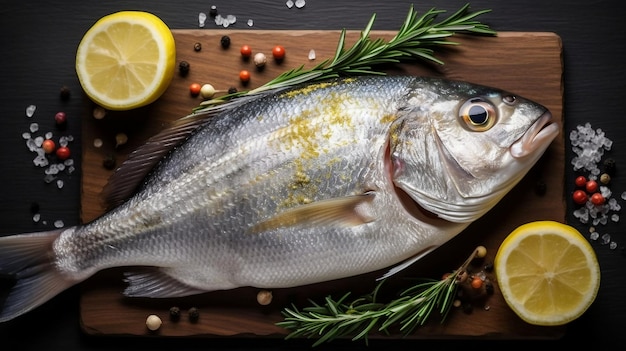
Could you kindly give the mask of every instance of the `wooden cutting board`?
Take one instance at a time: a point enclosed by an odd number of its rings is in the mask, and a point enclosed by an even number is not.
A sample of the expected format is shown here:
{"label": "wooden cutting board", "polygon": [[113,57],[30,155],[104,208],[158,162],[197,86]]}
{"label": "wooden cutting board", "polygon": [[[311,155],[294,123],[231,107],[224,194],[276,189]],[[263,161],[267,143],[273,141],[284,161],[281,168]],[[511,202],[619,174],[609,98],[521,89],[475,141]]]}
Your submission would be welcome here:
{"label": "wooden cutting board", "polygon": [[[240,90],[257,87],[286,70],[300,66],[311,67],[333,56],[340,31],[191,30],[173,30],[177,45],[177,60],[189,61],[191,68],[187,77],[175,76],[169,88],[161,98],[150,106],[129,112],[109,112],[103,120],[91,118],[91,106],[83,122],[82,201],[82,220],[87,223],[104,212],[99,195],[111,172],[103,167],[103,161],[113,155],[119,165],[129,152],[174,120],[190,113],[202,100],[190,96],[188,88],[192,82],[212,84],[215,88],[225,90],[232,86]],[[286,331],[274,325],[283,318],[279,312],[293,303],[303,308],[309,298],[321,302],[325,296],[332,295],[337,298],[351,290],[356,295],[371,291],[380,272],[305,287],[273,290],[274,300],[269,306],[259,306],[256,301],[257,289],[247,288],[215,292],[178,299],[129,299],[120,294],[124,288],[122,270],[115,269],[99,273],[83,284],[81,300],[81,322],[85,333],[101,335],[150,335],[144,324],[148,314],[158,314],[164,322],[157,336],[190,336],[285,337]],[[431,75],[464,80],[505,89],[543,104],[550,109],[557,121],[562,121],[563,89],[562,45],[559,36],[553,33],[502,32],[497,37],[453,36],[461,45],[440,50],[438,55],[446,64],[442,66],[419,63],[404,64],[387,69],[391,74]],[[543,158],[521,183],[490,212],[455,238],[389,282],[398,291],[411,285],[407,277],[440,277],[443,273],[457,268],[477,244],[488,248],[487,262],[492,261],[501,242],[515,227],[533,220],[553,220],[565,222],[564,171],[564,138],[562,133],[549,148]],[[515,316],[502,299],[496,283],[495,292],[468,314],[455,308],[442,325],[437,317],[408,337],[413,338],[458,338],[471,337],[520,339],[525,338],[556,338],[562,336],[566,327],[540,327],[527,324]],[[264,52],[269,61],[263,71],[257,71],[252,61],[242,60],[238,49],[245,44],[251,45],[253,53]],[[275,45],[284,45],[287,54],[284,62],[276,63],[270,54]],[[179,306],[184,314],[179,322],[169,322],[168,313],[171,306]],[[249,86],[241,86],[237,75],[244,68],[253,73]],[[187,319],[186,310],[192,307],[200,309],[200,319],[194,324]],[[115,147],[116,133],[126,133],[129,139],[127,144]],[[224,34],[231,38],[231,48],[223,50],[219,41]],[[372,37],[392,38],[394,32],[373,32]],[[348,32],[347,43],[351,44],[358,38],[359,32]],[[547,187],[544,195],[534,190],[541,181]],[[308,57],[311,48],[315,51],[317,59],[310,61]],[[94,139],[102,139],[102,147],[94,147]],[[194,51],[195,42],[202,45],[201,51]],[[387,338],[400,338],[400,334],[380,337]]]}

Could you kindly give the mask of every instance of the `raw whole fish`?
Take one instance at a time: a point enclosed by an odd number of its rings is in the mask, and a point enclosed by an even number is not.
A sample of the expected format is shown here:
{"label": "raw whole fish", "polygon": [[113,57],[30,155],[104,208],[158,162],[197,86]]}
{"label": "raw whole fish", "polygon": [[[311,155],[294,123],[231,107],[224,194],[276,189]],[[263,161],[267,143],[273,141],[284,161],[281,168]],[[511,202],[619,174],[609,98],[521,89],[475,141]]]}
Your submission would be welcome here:
{"label": "raw whole fish", "polygon": [[[137,151],[118,171],[111,186],[113,199],[122,200],[124,193],[133,190],[133,195],[99,218],[83,225],[30,234],[13,235],[0,238],[0,273],[12,275],[16,280],[1,309],[0,321],[10,320],[49,300],[58,293],[106,268],[128,266],[126,296],[174,297],[245,286],[272,288],[292,287],[351,276],[389,267],[388,276],[419,259],[457,234],[496,205],[535,164],[560,130],[545,107],[501,90],[458,81],[419,77],[400,76],[396,77],[361,77],[324,81],[240,99],[212,111],[190,115],[147,146]],[[137,169],[150,164],[161,146],[177,144],[151,170],[136,190],[134,180],[141,174]],[[132,273],[132,266],[156,267],[149,273]]]}

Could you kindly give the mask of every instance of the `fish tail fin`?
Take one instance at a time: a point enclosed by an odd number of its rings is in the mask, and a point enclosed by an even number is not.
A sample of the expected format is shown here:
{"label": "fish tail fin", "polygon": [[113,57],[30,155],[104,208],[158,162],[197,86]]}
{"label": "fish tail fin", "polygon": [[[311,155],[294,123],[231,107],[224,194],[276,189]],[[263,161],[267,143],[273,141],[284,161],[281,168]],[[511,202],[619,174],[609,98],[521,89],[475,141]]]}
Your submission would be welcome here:
{"label": "fish tail fin", "polygon": [[4,281],[0,295],[0,322],[4,322],[17,317],[41,305],[63,291],[77,283],[77,281],[68,279],[59,272],[53,263],[51,254],[53,242],[61,233],[64,229],[53,230],[35,233],[0,237],[0,275],[12,277],[15,282],[6,293]]}

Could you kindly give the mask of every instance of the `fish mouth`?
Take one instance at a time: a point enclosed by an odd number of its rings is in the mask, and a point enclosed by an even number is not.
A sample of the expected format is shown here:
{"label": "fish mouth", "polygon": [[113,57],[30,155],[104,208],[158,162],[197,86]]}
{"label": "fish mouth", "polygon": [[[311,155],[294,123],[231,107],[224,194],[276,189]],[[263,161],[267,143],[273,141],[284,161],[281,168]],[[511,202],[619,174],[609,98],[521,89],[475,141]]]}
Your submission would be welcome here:
{"label": "fish mouth", "polygon": [[547,147],[549,145],[559,132],[559,123],[553,120],[552,115],[549,111],[545,111],[530,127],[523,136],[510,147],[510,153],[515,158],[521,158],[533,153],[538,149]]}

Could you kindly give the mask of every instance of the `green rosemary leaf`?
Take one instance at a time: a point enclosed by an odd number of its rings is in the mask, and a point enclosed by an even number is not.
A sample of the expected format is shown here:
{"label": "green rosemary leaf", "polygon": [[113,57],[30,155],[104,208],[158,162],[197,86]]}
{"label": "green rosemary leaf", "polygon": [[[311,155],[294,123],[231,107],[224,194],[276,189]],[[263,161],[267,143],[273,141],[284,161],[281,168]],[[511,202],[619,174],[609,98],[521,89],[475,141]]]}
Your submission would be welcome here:
{"label": "green rosemary leaf", "polygon": [[436,18],[447,11],[433,8],[420,15],[411,6],[405,19],[395,36],[387,42],[381,38],[373,40],[370,36],[377,14],[372,15],[366,26],[361,32],[360,36],[352,46],[346,49],[346,29],[341,30],[335,53],[332,59],[326,60],[310,69],[306,69],[302,66],[285,72],[261,86],[251,90],[226,95],[202,102],[199,106],[195,108],[194,112],[206,111],[240,97],[272,90],[284,88],[307,82],[316,81],[348,75],[384,75],[385,73],[372,68],[384,64],[393,64],[410,59],[421,60],[443,65],[443,61],[435,57],[434,47],[459,44],[446,39],[458,33],[475,34],[496,36],[496,32],[488,26],[477,21],[476,18],[491,11],[487,9],[473,12],[469,10],[469,2],[448,17],[437,23]]}

